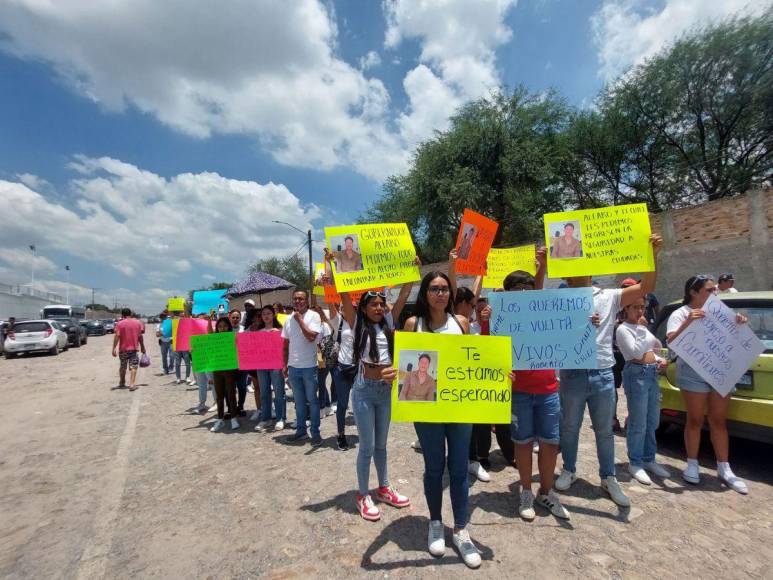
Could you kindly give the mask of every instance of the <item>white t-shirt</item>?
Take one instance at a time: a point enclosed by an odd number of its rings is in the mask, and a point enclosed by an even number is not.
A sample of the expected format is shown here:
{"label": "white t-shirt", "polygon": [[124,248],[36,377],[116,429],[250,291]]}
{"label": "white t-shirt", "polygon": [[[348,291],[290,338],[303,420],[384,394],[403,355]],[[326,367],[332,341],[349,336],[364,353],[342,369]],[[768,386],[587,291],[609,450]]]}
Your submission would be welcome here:
{"label": "white t-shirt", "polygon": [[[288,361],[288,365],[297,368],[309,368],[317,366],[317,341],[310,341],[306,338],[301,329],[293,314],[288,317],[284,324],[282,331],[282,337],[289,340]],[[310,331],[320,334],[322,331],[322,326],[320,316],[315,312],[309,309],[303,316],[303,322]]]}
{"label": "white t-shirt", "polygon": [[607,369],[613,367],[615,363],[613,351],[613,338],[617,314],[621,308],[622,289],[603,289],[593,287],[593,296],[594,312],[600,313],[600,323],[596,331],[597,354],[597,369]]}
{"label": "white t-shirt", "polygon": [[690,312],[694,310],[687,305],[684,305],[672,312],[668,319],[666,333],[668,334],[676,331],[689,316]]}
{"label": "white t-shirt", "polygon": [[734,287],[730,287],[724,290],[719,290],[719,293],[738,293],[738,290]]}
{"label": "white t-shirt", "polygon": [[621,353],[626,361],[642,359],[647,352],[659,350],[662,346],[660,341],[643,325],[624,322],[618,326],[616,333],[616,343]]}

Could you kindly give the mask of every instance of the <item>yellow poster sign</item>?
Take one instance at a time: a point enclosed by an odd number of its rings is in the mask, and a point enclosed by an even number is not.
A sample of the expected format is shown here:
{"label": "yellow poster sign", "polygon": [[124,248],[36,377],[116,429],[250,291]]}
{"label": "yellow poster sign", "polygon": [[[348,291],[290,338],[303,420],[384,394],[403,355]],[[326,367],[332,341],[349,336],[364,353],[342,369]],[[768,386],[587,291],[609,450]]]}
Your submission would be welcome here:
{"label": "yellow poster sign", "polygon": [[288,317],[289,319],[289,315],[280,313],[276,315],[278,321],[283,327]]}
{"label": "yellow poster sign", "polygon": [[488,254],[487,261],[487,273],[483,279],[483,288],[502,288],[504,279],[511,273],[517,270],[525,271],[533,275],[536,275],[536,263],[535,244],[512,248],[496,249],[491,249]]}
{"label": "yellow poster sign", "polygon": [[167,305],[167,310],[170,312],[183,312],[185,308],[185,298],[177,296],[175,297],[169,297]]}
{"label": "yellow poster sign", "polygon": [[179,323],[180,318],[174,318],[172,321],[172,350],[175,351],[177,350],[177,334]]}
{"label": "yellow poster sign", "polygon": [[655,269],[654,257],[649,240],[651,232],[646,203],[593,209],[544,214],[544,221],[546,245],[549,249],[548,258],[548,275],[552,278],[558,278],[636,272],[649,272]]}
{"label": "yellow poster sign", "polygon": [[325,272],[325,263],[315,263],[313,294],[320,296],[324,296],[325,294],[321,279]]}
{"label": "yellow poster sign", "polygon": [[402,223],[388,223],[386,224],[362,224],[347,226],[325,227],[327,244],[334,256],[332,265],[337,293],[387,286],[393,286],[420,280],[419,268],[414,263],[416,251],[406,224]]}
{"label": "yellow poster sign", "polygon": [[509,336],[443,335],[427,333],[397,332],[395,336],[395,365],[399,373],[392,390],[392,420],[398,422],[470,423],[494,424],[509,423],[511,419],[511,385],[509,377],[511,360],[511,340]]}

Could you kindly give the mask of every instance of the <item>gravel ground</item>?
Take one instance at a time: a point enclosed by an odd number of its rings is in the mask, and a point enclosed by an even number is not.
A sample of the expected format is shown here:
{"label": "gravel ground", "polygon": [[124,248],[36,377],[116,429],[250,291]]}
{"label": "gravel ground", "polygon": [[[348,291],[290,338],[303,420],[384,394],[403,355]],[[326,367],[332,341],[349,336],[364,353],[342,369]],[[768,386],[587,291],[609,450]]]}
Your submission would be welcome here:
{"label": "gravel ground", "polygon": [[[426,552],[427,511],[422,491],[422,459],[409,445],[416,437],[411,425],[392,424],[389,463],[391,481],[414,500],[414,506],[400,511],[387,507],[379,523],[364,522],[354,511],[355,450],[340,452],[335,449],[335,418],[323,418],[321,449],[287,444],[289,432],[257,434],[246,419],[238,432],[209,433],[214,416],[193,414],[197,389],[175,384],[158,370],[158,347],[151,346],[152,367],[140,370],[140,389],[133,393],[117,388],[117,361],[109,356],[111,337],[91,337],[88,345],[54,356],[34,356],[0,361],[4,406],[0,463],[0,576],[4,578],[177,578],[427,577],[442,574],[449,579],[470,574],[450,546],[445,557],[437,560]],[[471,486],[471,531],[485,562],[475,574],[484,577],[521,577],[668,578],[683,577],[772,578],[773,554],[773,447],[739,440],[731,442],[731,460],[737,474],[747,479],[751,493],[746,498],[719,485],[708,441],[704,442],[702,485],[689,487],[677,476],[684,465],[681,437],[677,432],[661,438],[662,459],[675,477],[647,488],[627,477],[624,437],[616,437],[619,477],[634,506],[620,511],[599,488],[592,430],[586,417],[580,445],[579,480],[562,498],[573,518],[566,524],[541,511],[531,524],[518,519],[515,495],[520,488],[516,470],[505,466],[499,451],[492,452],[492,481]],[[446,492],[443,519],[451,523],[450,501]],[[351,424],[349,437],[356,442],[356,428]],[[621,392],[620,416],[626,415]]]}

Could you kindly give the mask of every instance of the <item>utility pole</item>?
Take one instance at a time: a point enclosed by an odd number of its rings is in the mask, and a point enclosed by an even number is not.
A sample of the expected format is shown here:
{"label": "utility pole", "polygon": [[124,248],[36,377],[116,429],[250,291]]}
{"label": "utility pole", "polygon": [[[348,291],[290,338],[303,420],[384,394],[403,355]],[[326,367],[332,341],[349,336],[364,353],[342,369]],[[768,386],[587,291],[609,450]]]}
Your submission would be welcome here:
{"label": "utility pole", "polygon": [[314,273],[312,251],[312,231],[310,228],[307,233],[308,241],[308,247],[309,269],[309,290],[308,295],[310,298],[313,296],[314,284]]}
{"label": "utility pole", "polygon": [[70,270],[70,266],[66,264],[65,268],[66,274],[66,304],[70,304],[69,298],[69,294],[70,288],[69,290]]}
{"label": "utility pole", "polygon": [[31,262],[31,278],[30,291],[30,295],[34,294],[35,270],[36,250],[36,246],[32,243],[29,247],[32,253],[33,258]]}

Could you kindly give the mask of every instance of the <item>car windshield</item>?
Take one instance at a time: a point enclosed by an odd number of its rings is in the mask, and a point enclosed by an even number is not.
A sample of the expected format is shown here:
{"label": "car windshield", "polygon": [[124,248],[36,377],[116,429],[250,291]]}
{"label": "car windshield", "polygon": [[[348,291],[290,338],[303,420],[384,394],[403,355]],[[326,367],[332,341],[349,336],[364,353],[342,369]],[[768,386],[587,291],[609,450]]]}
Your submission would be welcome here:
{"label": "car windshield", "polygon": [[741,313],[747,316],[749,320],[748,324],[755,334],[765,346],[766,352],[773,352],[773,308],[759,307],[761,308],[736,308],[736,312]]}
{"label": "car windshield", "polygon": [[16,323],[13,328],[14,333],[44,332],[50,328],[49,323],[41,321],[32,321],[26,322]]}

